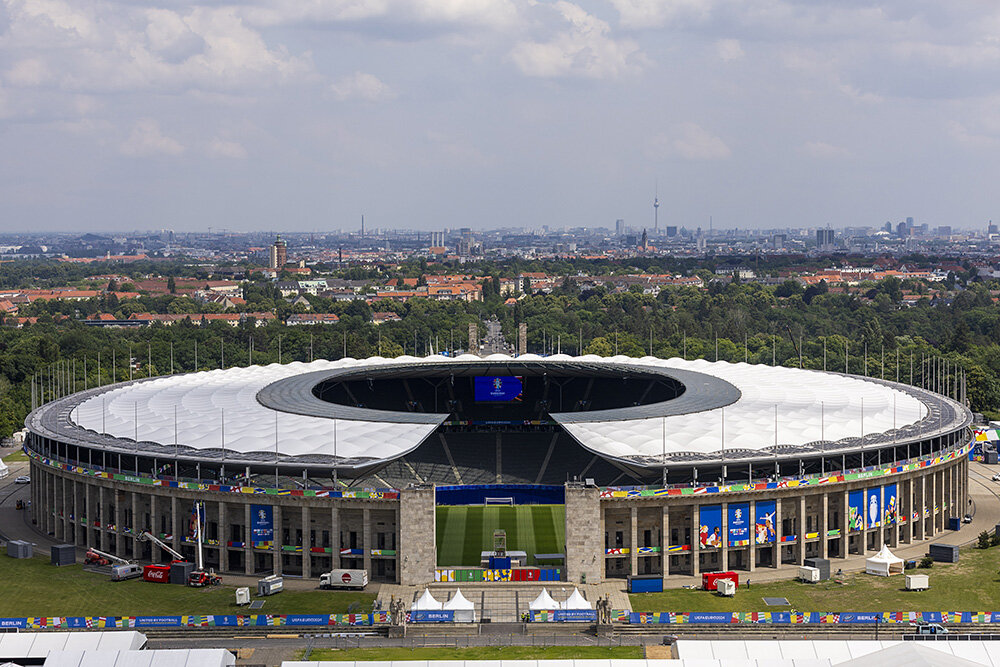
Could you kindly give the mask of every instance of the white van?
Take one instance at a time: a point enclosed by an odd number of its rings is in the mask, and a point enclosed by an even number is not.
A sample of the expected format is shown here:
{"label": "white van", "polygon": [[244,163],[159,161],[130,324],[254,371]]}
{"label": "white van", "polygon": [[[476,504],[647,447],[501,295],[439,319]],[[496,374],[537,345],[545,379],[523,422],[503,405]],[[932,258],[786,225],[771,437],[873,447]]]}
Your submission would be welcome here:
{"label": "white van", "polygon": [[129,579],[141,577],[143,573],[143,566],[135,563],[130,563],[128,564],[116,565],[112,567],[111,574],[111,581],[123,581]]}

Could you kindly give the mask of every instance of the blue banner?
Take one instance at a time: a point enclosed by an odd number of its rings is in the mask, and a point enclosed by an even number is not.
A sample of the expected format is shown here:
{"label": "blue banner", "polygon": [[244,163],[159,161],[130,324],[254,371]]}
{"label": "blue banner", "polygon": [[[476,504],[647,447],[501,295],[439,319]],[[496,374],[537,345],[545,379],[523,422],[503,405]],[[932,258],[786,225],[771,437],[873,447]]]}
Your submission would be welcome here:
{"label": "blue banner", "polygon": [[775,519],[776,513],[776,503],[773,499],[769,501],[757,501],[755,505],[755,534],[754,543],[760,545],[774,543],[776,539]]}
{"label": "blue banner", "polygon": [[884,487],[884,507],[883,526],[891,526],[896,524],[898,520],[897,484],[891,484]]}
{"label": "blue banner", "polygon": [[0,618],[0,627],[8,627],[23,628],[27,627],[27,618]]}
{"label": "blue banner", "polygon": [[733,616],[731,612],[691,612],[689,616],[688,622],[694,624],[728,624],[732,622]]}
{"label": "blue banner", "polygon": [[330,625],[330,615],[286,615],[285,624],[291,626],[311,626]]}
{"label": "blue banner", "polygon": [[234,627],[239,625],[239,617],[234,615],[215,615],[214,618],[216,626],[227,627]]}
{"label": "blue banner", "polygon": [[272,542],[274,537],[273,514],[273,507],[270,505],[251,505],[251,542],[255,544],[263,542]]}
{"label": "blue banner", "polygon": [[555,622],[596,622],[597,618],[596,614],[596,610],[557,610],[554,612]]}
{"label": "blue banner", "polygon": [[866,490],[866,528],[876,528],[881,526],[882,513],[881,502],[881,487]]}
{"label": "blue banner", "polygon": [[849,491],[848,498],[848,530],[851,532],[856,532],[864,530],[865,524],[864,516],[865,492],[862,490]]}
{"label": "blue banner", "polygon": [[515,402],[522,400],[522,382],[520,377],[512,376],[475,376],[474,381],[474,397],[476,402]]}
{"label": "blue banner", "polygon": [[418,610],[416,611],[411,611],[409,620],[412,622],[454,622],[454,611],[450,610]]}
{"label": "blue banner", "polygon": [[182,620],[180,616],[152,616],[148,617],[135,617],[135,627],[173,627],[182,625]]}
{"label": "blue banner", "polygon": [[701,548],[718,548],[722,547],[722,510],[721,505],[712,505],[699,507],[699,541]]}
{"label": "blue banner", "polygon": [[882,612],[866,612],[864,613],[841,613],[839,617],[839,622],[843,624],[874,624],[880,622],[882,617]]}
{"label": "blue banner", "polygon": [[728,546],[745,546],[750,544],[750,520],[749,503],[738,503],[728,505]]}

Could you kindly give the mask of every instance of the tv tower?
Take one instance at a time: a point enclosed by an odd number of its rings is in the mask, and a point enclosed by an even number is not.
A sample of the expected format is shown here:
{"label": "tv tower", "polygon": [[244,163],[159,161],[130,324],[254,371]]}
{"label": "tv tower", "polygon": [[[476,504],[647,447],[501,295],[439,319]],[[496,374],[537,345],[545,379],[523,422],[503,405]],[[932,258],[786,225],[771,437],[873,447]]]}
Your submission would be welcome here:
{"label": "tv tower", "polygon": [[658,235],[658,209],[659,207],[658,194],[655,190],[653,206],[654,210],[654,235]]}

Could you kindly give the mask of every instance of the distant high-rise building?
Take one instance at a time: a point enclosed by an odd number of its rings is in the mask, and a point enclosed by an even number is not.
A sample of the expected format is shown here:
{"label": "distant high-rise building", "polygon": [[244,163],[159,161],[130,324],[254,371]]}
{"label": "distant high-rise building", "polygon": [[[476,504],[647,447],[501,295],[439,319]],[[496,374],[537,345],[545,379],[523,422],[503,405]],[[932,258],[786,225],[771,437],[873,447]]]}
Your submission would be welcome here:
{"label": "distant high-rise building", "polygon": [[896,229],[897,235],[902,238],[909,236],[909,226],[907,222],[901,222],[897,224]]}
{"label": "distant high-rise building", "polygon": [[667,237],[675,237],[677,236],[677,232],[678,230],[676,226],[667,226],[666,229],[666,233]]}
{"label": "distant high-rise building", "polygon": [[947,237],[951,236],[952,232],[952,226],[939,226],[937,229],[938,236]]}
{"label": "distant high-rise building", "polygon": [[884,231],[888,233],[892,233],[892,223],[888,220],[884,225],[883,227]]}
{"label": "distant high-rise building", "polygon": [[287,262],[287,247],[285,241],[281,239],[279,235],[270,247],[269,262],[270,269],[280,270]]}
{"label": "distant high-rise building", "polygon": [[457,254],[466,257],[471,255],[474,244],[474,238],[472,230],[469,228],[463,228],[459,230],[460,232],[460,237],[457,248]]}
{"label": "distant high-rise building", "polygon": [[998,234],[998,225],[990,221],[988,224],[988,234],[989,234],[993,235]]}
{"label": "distant high-rise building", "polygon": [[615,232],[616,236],[624,236],[626,232],[625,221],[622,219],[617,219],[615,225]]}
{"label": "distant high-rise building", "polygon": [[772,237],[772,244],[774,248],[784,248],[786,244],[787,240],[787,234],[774,234]]}
{"label": "distant high-rise building", "polygon": [[659,206],[658,195],[654,197],[653,207],[654,209],[654,235],[658,235],[658,210]]}
{"label": "distant high-rise building", "polygon": [[816,237],[818,249],[823,250],[831,250],[834,246],[834,230],[830,229],[816,229]]}

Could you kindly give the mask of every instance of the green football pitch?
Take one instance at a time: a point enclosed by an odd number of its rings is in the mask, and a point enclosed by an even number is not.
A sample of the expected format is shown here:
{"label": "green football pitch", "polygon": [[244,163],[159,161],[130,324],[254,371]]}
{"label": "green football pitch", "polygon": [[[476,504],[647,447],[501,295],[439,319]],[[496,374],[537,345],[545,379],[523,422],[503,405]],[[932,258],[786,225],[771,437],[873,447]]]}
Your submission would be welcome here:
{"label": "green football pitch", "polygon": [[436,511],[436,539],[438,566],[465,566],[480,567],[481,551],[493,551],[493,530],[500,529],[506,530],[507,550],[525,551],[528,555],[529,565],[536,565],[532,556],[537,553],[565,553],[565,505],[491,505],[486,506],[437,506]]}

